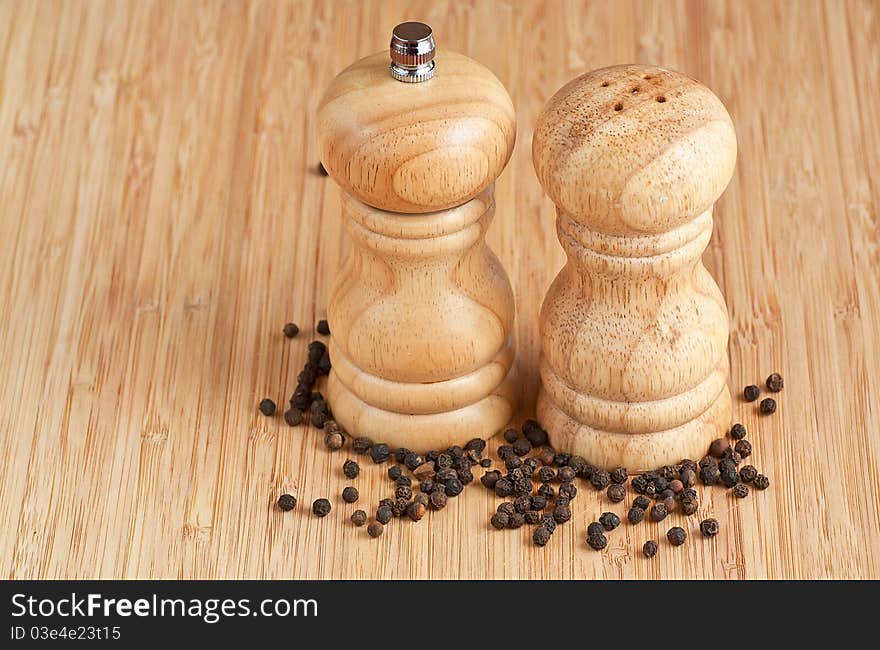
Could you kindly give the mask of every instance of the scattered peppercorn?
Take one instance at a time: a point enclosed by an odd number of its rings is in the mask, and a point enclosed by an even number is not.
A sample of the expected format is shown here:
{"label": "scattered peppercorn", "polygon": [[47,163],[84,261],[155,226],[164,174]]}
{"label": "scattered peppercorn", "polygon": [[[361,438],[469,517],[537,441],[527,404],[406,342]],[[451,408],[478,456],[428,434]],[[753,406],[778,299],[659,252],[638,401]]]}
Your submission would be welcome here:
{"label": "scattered peppercorn", "polygon": [[658,548],[658,543],[652,540],[647,540],[644,544],[642,548],[642,552],[645,557],[650,559],[656,555]]}
{"label": "scattered peppercorn", "polygon": [[650,517],[652,521],[658,522],[664,520],[668,514],[668,511],[665,503],[661,502],[662,503],[657,503],[651,508],[650,513]]}
{"label": "scattered peppercorn", "polygon": [[259,404],[259,409],[262,414],[266,416],[272,416],[276,411],[276,405],[274,401],[268,398],[264,398]]}
{"label": "scattered peppercorn", "polygon": [[618,503],[624,500],[626,493],[626,487],[620,484],[614,483],[608,487],[607,492],[607,496],[611,502]]}
{"label": "scattered peppercorn", "polygon": [[749,402],[753,402],[758,398],[760,394],[760,390],[758,386],[754,385],[747,385],[743,390],[743,397],[745,401]]}
{"label": "scattered peppercorn", "polygon": [[553,459],[553,464],[558,467],[567,466],[570,459],[570,454],[563,452],[556,452]]}
{"label": "scattered peppercorn", "polygon": [[712,518],[708,518],[700,522],[700,531],[704,537],[713,537],[717,535],[719,531],[719,523],[716,519]]}
{"label": "scattered peppercorn", "polygon": [[570,482],[574,480],[577,474],[573,468],[569,466],[564,466],[558,469],[557,475],[558,479],[562,482]]}
{"label": "scattered peppercorn", "polygon": [[359,455],[363,455],[368,453],[373,445],[373,441],[367,437],[358,437],[354,439],[352,444],[352,448],[355,453]]}
{"label": "scattered peppercorn", "polygon": [[451,478],[445,482],[445,489],[447,496],[453,497],[458,496],[462,492],[463,488],[463,484],[459,479],[455,478]]}
{"label": "scattered peppercorn", "polygon": [[324,498],[319,498],[313,502],[312,510],[315,515],[319,517],[323,517],[327,515],[331,510],[331,505],[330,501]]}
{"label": "scattered peppercorn", "polygon": [[350,518],[351,522],[356,526],[359,527],[363,526],[366,522],[367,518],[366,512],[362,509],[358,509],[353,512]]}
{"label": "scattered peppercorn", "polygon": [[628,470],[624,467],[616,467],[610,474],[610,479],[613,483],[618,484],[625,484],[627,480],[628,476]]}
{"label": "scattered peppercorn", "polygon": [[537,489],[537,494],[543,497],[549,501],[555,497],[555,489],[549,484],[543,484]]}
{"label": "scattered peppercorn", "polygon": [[752,447],[751,443],[747,440],[739,440],[735,446],[735,452],[739,454],[740,458],[746,458],[750,456],[752,452]]}
{"label": "scattered peppercorn", "polygon": [[316,329],[318,333],[325,336],[330,335],[330,330],[328,322],[326,319],[320,319],[317,324]]}
{"label": "scattered peppercorn", "polygon": [[407,506],[406,511],[407,516],[413,521],[416,522],[422,519],[426,511],[426,506],[420,501],[414,501]]}
{"label": "scattered peppercorn", "polygon": [[776,402],[773,398],[768,397],[760,402],[760,412],[766,415],[773,414],[776,410],[777,407]]}
{"label": "scattered peppercorn", "polygon": [[747,485],[743,483],[739,483],[734,486],[733,491],[735,498],[745,498],[749,495],[750,491]]}
{"label": "scattered peppercorn", "polygon": [[370,523],[367,529],[368,533],[371,538],[377,538],[382,535],[384,530],[384,526],[380,521],[375,521]]}
{"label": "scattered peppercorn", "polygon": [[538,494],[530,496],[531,505],[531,509],[538,511],[542,510],[546,507],[547,503],[547,499],[543,496]]}
{"label": "scattered peppercorn", "polygon": [[508,514],[504,512],[498,511],[491,517],[490,522],[493,527],[499,530],[506,528],[509,524],[510,518]]}
{"label": "scattered peppercorn", "polygon": [[588,535],[587,540],[588,545],[593,549],[597,551],[604,549],[607,545],[607,539],[605,535],[600,533],[595,535]]}
{"label": "scattered peppercorn", "polygon": [[684,488],[684,483],[679,479],[673,479],[669,484],[669,489],[676,495],[680,494]]}
{"label": "scattered peppercorn", "polygon": [[717,464],[708,465],[700,470],[700,478],[703,484],[710,486],[718,483],[720,477],[720,473]]}
{"label": "scattered peppercorn", "polygon": [[516,512],[509,516],[508,528],[513,529],[517,529],[521,527],[525,524],[525,518],[523,513]]}
{"label": "scattered peppercorn", "polygon": [[766,385],[768,389],[772,392],[779,392],[783,389],[784,385],[783,379],[781,375],[777,373],[772,373],[767,377],[766,381]]}
{"label": "scattered peppercorn", "polygon": [[440,510],[446,507],[448,499],[444,489],[441,487],[436,487],[431,493],[429,499],[430,504],[435,510]]}
{"label": "scattered peppercorn", "polygon": [[670,543],[674,546],[679,546],[685,543],[687,536],[687,532],[682,528],[677,526],[671,528],[667,533],[667,538]]}
{"label": "scattered peppercorn", "polygon": [[644,519],[645,513],[643,509],[636,507],[631,507],[627,514],[627,518],[630,524],[634,525],[640,523]]}
{"label": "scattered peppercorn", "polygon": [[284,414],[284,419],[287,425],[292,427],[297,426],[303,423],[304,418],[302,412],[295,408],[291,408],[286,410]]}
{"label": "scattered peppercorn", "polygon": [[359,496],[359,492],[354,486],[349,486],[343,489],[342,496],[343,502],[350,503],[354,503],[358,500]]}
{"label": "scattered peppercorn", "polygon": [[690,468],[686,468],[681,471],[681,481],[684,487],[693,487],[696,482],[696,475],[694,470]]}
{"label": "scattered peppercorn", "polygon": [[391,519],[393,515],[393,509],[388,505],[381,505],[376,512],[376,520],[382,524],[387,524]]}
{"label": "scattered peppercorn", "polygon": [[595,489],[600,490],[605,489],[611,481],[609,473],[605,469],[597,468],[590,479],[591,483]]}
{"label": "scattered peppercorn", "polygon": [[605,512],[599,517],[598,521],[606,531],[611,531],[618,527],[621,521],[619,516],[611,512]]}
{"label": "scattered peppercorn", "polygon": [[325,433],[324,442],[326,447],[331,450],[334,451],[341,449],[344,445],[345,438],[341,433],[337,431]]}
{"label": "scattered peppercorn", "polygon": [[565,523],[571,519],[571,511],[568,504],[557,503],[553,509],[552,513],[554,520],[558,523]]}
{"label": "scattered peppercorn", "polygon": [[577,495],[577,487],[572,483],[568,482],[560,485],[558,492],[559,496],[570,499],[574,499]]}
{"label": "scattered peppercorn", "polygon": [[726,450],[730,448],[730,444],[726,439],[722,438],[718,438],[712,442],[709,448],[709,455],[715,458],[722,458]]}
{"label": "scattered peppercorn", "polygon": [[395,492],[395,497],[398,499],[410,500],[412,498],[413,494],[411,487],[404,485],[398,485]]}
{"label": "scattered peppercorn", "polygon": [[635,498],[633,502],[632,506],[639,508],[643,510],[647,510],[650,506],[650,501],[646,496],[640,495]]}
{"label": "scattered peppercorn", "polygon": [[290,322],[285,324],[283,330],[284,335],[288,338],[292,338],[296,337],[299,332],[299,327],[294,323]]}
{"label": "scattered peppercorn", "polygon": [[541,515],[540,511],[533,510],[529,510],[524,513],[524,519],[526,524],[532,525],[536,524],[540,521]]}
{"label": "scattered peppercorn", "polygon": [[[555,456],[554,450],[550,447],[543,447],[540,451],[538,457],[542,465],[549,466],[553,464],[553,460]],[[500,449],[499,454],[500,456]]]}
{"label": "scattered peppercorn", "polygon": [[285,493],[278,498],[277,505],[282,511],[289,511],[295,508],[297,503],[297,500],[295,496]]}
{"label": "scattered peppercorn", "polygon": [[547,432],[534,420],[529,419],[523,423],[522,430],[524,435],[534,447],[540,447],[547,444]]}
{"label": "scattered peppercorn", "polygon": [[753,483],[755,488],[759,490],[764,490],[768,488],[770,483],[768,477],[762,474],[758,474],[755,478]]}
{"label": "scattered peppercorn", "polygon": [[744,483],[752,483],[756,478],[758,474],[757,470],[754,466],[750,465],[744,465],[739,471],[740,476],[740,480]]}
{"label": "scattered peppercorn", "polygon": [[380,464],[385,462],[390,458],[391,454],[389,446],[383,442],[378,444],[374,444],[370,449],[370,455],[374,464]]}
{"label": "scattered peppercorn", "polygon": [[689,516],[695,514],[698,508],[698,502],[696,497],[686,496],[682,496],[680,503],[682,511],[685,515]]}
{"label": "scattered peppercorn", "polygon": [[532,538],[534,543],[538,546],[541,547],[545,546],[549,541],[551,536],[551,532],[546,527],[542,525],[537,527],[534,531]]}

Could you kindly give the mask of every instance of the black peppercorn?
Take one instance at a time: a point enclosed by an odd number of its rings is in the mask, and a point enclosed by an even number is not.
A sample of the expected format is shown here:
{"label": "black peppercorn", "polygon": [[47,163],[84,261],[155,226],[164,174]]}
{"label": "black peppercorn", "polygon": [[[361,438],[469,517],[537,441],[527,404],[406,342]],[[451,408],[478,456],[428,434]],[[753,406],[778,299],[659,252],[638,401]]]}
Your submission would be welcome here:
{"label": "black peppercorn", "polygon": [[398,499],[402,499],[409,500],[412,498],[413,494],[411,487],[404,485],[398,485],[395,492],[395,497]]}
{"label": "black peppercorn", "polygon": [[557,504],[553,509],[552,513],[554,520],[558,523],[565,523],[571,519],[571,511],[568,505],[561,504]]}
{"label": "black peppercorn", "polygon": [[374,464],[380,464],[385,462],[390,458],[391,454],[389,446],[384,443],[379,443],[373,445],[370,449],[370,456]]}
{"label": "black peppercorn", "polygon": [[574,469],[569,466],[564,466],[558,469],[557,475],[558,479],[562,482],[569,482],[573,481],[577,474]]}
{"label": "black peppercorn", "polygon": [[485,472],[481,478],[481,482],[486,488],[490,489],[494,489],[498,481],[501,477],[501,473],[497,470],[490,470],[492,471]]}
{"label": "black peppercorn", "polygon": [[376,520],[383,524],[387,524],[391,519],[393,515],[393,511],[391,507],[387,505],[381,505],[376,512]]}
{"label": "black peppercorn", "polygon": [[531,500],[530,496],[526,495],[521,495],[516,497],[514,501],[514,507],[516,511],[520,513],[524,513],[531,508]]}
{"label": "black peppercorn", "polygon": [[424,515],[426,511],[426,506],[419,501],[414,501],[407,506],[406,511],[407,516],[413,521],[417,521],[421,520]]}
{"label": "black peppercorn", "polygon": [[343,473],[347,478],[352,479],[356,478],[359,474],[360,469],[357,462],[349,459],[344,462],[342,469],[343,469]]}
{"label": "black peppercorn", "polygon": [[540,511],[533,510],[529,510],[524,513],[524,519],[526,524],[532,525],[536,524],[540,521],[541,515]]}
{"label": "black peppercorn", "polygon": [[730,446],[729,442],[723,438],[718,438],[712,442],[709,448],[709,453],[712,457],[717,458],[722,458],[725,452]]}
{"label": "black peppercorn", "polygon": [[397,498],[393,503],[391,507],[393,516],[396,517],[401,517],[406,511],[406,509],[409,504],[409,500],[402,498]]}
{"label": "black peppercorn", "polygon": [[534,531],[532,539],[535,544],[540,547],[545,546],[549,541],[551,536],[551,532],[544,526],[538,526]]}
{"label": "black peppercorn", "polygon": [[642,550],[643,555],[647,558],[653,558],[656,554],[658,549],[658,545],[654,540],[649,540],[644,543]]}
{"label": "black peppercorn", "polygon": [[534,447],[539,447],[547,444],[547,432],[534,420],[529,419],[524,422],[522,426],[522,430],[524,435]]}
{"label": "black peppercorn", "polygon": [[377,538],[383,534],[384,528],[383,524],[379,521],[375,521],[370,523],[367,529],[368,533],[371,538]]}
{"label": "black peppercorn", "polygon": [[424,463],[424,459],[419,455],[415,453],[411,452],[406,454],[403,461],[405,466],[411,471],[413,471],[417,468]]}
{"label": "black peppercorn", "polygon": [[647,510],[650,506],[650,500],[646,497],[641,495],[634,498],[632,506],[643,510]]}
{"label": "black peppercorn", "polygon": [[672,493],[676,495],[681,493],[684,488],[684,484],[681,480],[677,479],[673,479],[669,484],[669,489]]}
{"label": "black peppercorn", "polygon": [[510,518],[508,514],[503,512],[498,512],[494,513],[490,520],[490,524],[495,528],[500,530],[501,529],[507,528]]}
{"label": "black peppercorn", "polygon": [[746,428],[741,423],[737,423],[732,426],[730,433],[730,437],[735,440],[741,440],[746,437],[747,433]]}
{"label": "black peppercorn", "polygon": [[604,489],[609,485],[611,481],[609,473],[605,469],[597,468],[590,479],[591,484],[595,489],[600,490]]}
{"label": "black peppercorn", "polygon": [[353,503],[357,501],[359,497],[359,493],[357,489],[353,486],[349,486],[343,489],[342,496],[343,502],[349,503]]}
{"label": "black peppercorn", "polygon": [[516,429],[508,428],[502,434],[505,441],[512,444],[519,438],[519,434]]}
{"label": "black peppercorn", "polygon": [[522,466],[522,461],[519,457],[515,456],[508,456],[505,460],[505,465],[506,469],[511,470],[516,469]]}
{"label": "black peppercorn", "polygon": [[525,519],[524,514],[517,512],[513,513],[515,514],[509,516],[508,528],[515,529],[519,528],[525,524]]}
{"label": "black peppercorn", "polygon": [[445,482],[445,491],[448,496],[453,497],[457,496],[461,493],[463,489],[463,485],[461,481],[457,478],[451,478]]}
{"label": "black peppercorn", "polygon": [[549,466],[553,464],[553,460],[555,456],[555,451],[550,447],[543,447],[539,452],[538,457],[542,465]]}
{"label": "black peppercorn", "polygon": [[295,508],[297,501],[296,497],[292,495],[288,494],[283,494],[278,498],[277,505],[282,511],[289,511]]}
{"label": "black peppercorn", "polygon": [[328,322],[326,319],[322,319],[317,322],[316,329],[318,333],[325,336],[330,335],[330,330]]}
{"label": "black peppercorn", "polygon": [[323,517],[327,515],[331,510],[331,505],[330,501],[324,498],[319,498],[313,502],[312,510],[315,515],[319,517]]}
{"label": "black peppercorn", "polygon": [[698,508],[698,502],[696,497],[686,496],[683,495],[680,501],[682,511],[684,514],[689,516],[695,514]]}
{"label": "black peppercorn", "polygon": [[486,468],[491,467],[492,463],[491,459],[487,458],[483,458],[485,459],[481,459],[479,463],[481,467]]}
{"label": "black peppercorn", "polygon": [[345,439],[343,435],[338,431],[334,430],[335,431],[328,431],[324,437],[324,444],[329,450],[334,451],[341,449],[344,445]]}
{"label": "black peppercorn", "polygon": [[587,544],[593,549],[597,551],[604,549],[607,545],[607,539],[605,535],[600,533],[595,535],[588,535],[587,540]]}
{"label": "black peppercorn", "polygon": [[479,438],[474,438],[467,442],[464,448],[466,452],[467,451],[473,451],[481,456],[485,449],[486,445],[486,440]]}
{"label": "black peppercorn", "polygon": [[729,488],[731,488],[739,484],[739,473],[735,470],[726,470],[720,472],[720,477],[722,484]]}
{"label": "black peppercorn", "polygon": [[367,437],[359,437],[355,438],[352,444],[352,448],[355,453],[359,455],[363,455],[368,453],[373,445],[373,441]]}
{"label": "black peppercorn", "polygon": [[687,534],[683,528],[675,526],[671,528],[667,533],[667,538],[670,543],[674,546],[679,546],[685,543],[687,536]]}
{"label": "black peppercorn", "polygon": [[292,338],[296,337],[299,332],[299,327],[294,323],[290,322],[285,324],[283,330],[284,335],[288,338]]}
{"label": "black peppercorn", "polygon": [[758,474],[757,470],[754,466],[750,465],[744,465],[739,471],[740,476],[740,480],[744,483],[749,483],[753,482],[756,478]]}
{"label": "black peppercorn", "polygon": [[502,477],[496,481],[494,488],[497,496],[503,498],[507,497],[513,494],[513,482],[506,478]]}
{"label": "black peppercorn", "polygon": [[768,398],[763,399],[760,403],[760,413],[767,415],[775,413],[777,407],[776,402],[773,398]]}
{"label": "black peppercorn", "polygon": [[609,475],[612,482],[616,484],[624,484],[628,477],[628,470],[624,467],[617,467]]}
{"label": "black peppercorn", "polygon": [[546,507],[547,499],[543,496],[539,494],[530,496],[531,505],[531,509],[537,511],[542,510]]}
{"label": "black peppercorn", "polygon": [[745,401],[749,402],[753,402],[758,398],[760,394],[760,390],[758,386],[754,385],[747,385],[743,390],[743,397]]}
{"label": "black peppercorn", "polygon": [[746,458],[750,456],[752,452],[752,447],[751,443],[747,440],[739,440],[735,446],[735,450],[741,458]]}
{"label": "black peppercorn", "polygon": [[541,519],[541,525],[547,528],[550,533],[556,532],[557,524],[555,520],[552,515],[548,513],[543,515]]}
{"label": "black peppercorn", "polygon": [[577,490],[576,486],[572,483],[564,483],[560,485],[558,492],[559,496],[569,499],[574,499],[577,495]]}
{"label": "black peppercorn", "polygon": [[599,517],[598,521],[606,531],[611,531],[618,527],[620,523],[620,517],[614,513],[610,512],[605,512]]}
{"label": "black peppercorn", "polygon": [[683,459],[680,463],[681,468],[680,473],[688,469],[696,473],[698,469],[697,463],[690,459]]}
{"label": "black peppercorn", "polygon": [[554,480],[556,475],[555,471],[552,467],[548,466],[542,466],[538,471],[538,476],[539,480],[543,483],[548,483]]}
{"label": "black peppercorn", "polygon": [[259,409],[262,414],[266,416],[273,416],[276,410],[276,405],[274,401],[268,398],[264,398],[259,404]]}
{"label": "black peppercorn", "polygon": [[736,498],[745,498],[749,495],[750,491],[747,485],[743,483],[737,483],[733,488],[732,492]]}
{"label": "black peppercorn", "polygon": [[772,373],[767,377],[766,381],[766,385],[768,389],[772,392],[779,392],[783,389],[784,385],[783,379],[781,375],[777,373]]}
{"label": "black peppercorn", "polygon": [[301,411],[295,408],[291,408],[286,410],[284,414],[284,419],[287,425],[292,427],[301,425],[304,420],[303,415]]}
{"label": "black peppercorn", "polygon": [[648,479],[644,475],[640,475],[632,478],[630,484],[634,491],[639,494],[644,494],[646,490],[648,483]]}
{"label": "black peppercorn", "polygon": [[537,494],[543,497],[548,501],[554,498],[556,493],[554,488],[549,484],[543,484],[537,489]]}
{"label": "black peppercorn", "polygon": [[609,486],[606,493],[610,501],[616,503],[623,501],[626,495],[626,489],[623,485],[615,483]]}
{"label": "black peppercorn", "polygon": [[708,465],[700,470],[700,478],[703,484],[710,486],[718,483],[720,477],[720,473],[717,464]]}
{"label": "black peppercorn", "polygon": [[645,513],[643,509],[636,507],[631,507],[627,514],[627,518],[630,524],[634,525],[640,523],[644,519]]}
{"label": "black peppercorn", "polygon": [[441,487],[437,487],[431,493],[429,499],[430,504],[435,510],[440,510],[446,507],[448,499],[445,490]]}
{"label": "black peppercorn", "polygon": [[768,477],[762,474],[758,474],[755,478],[753,483],[755,488],[759,490],[764,490],[768,488],[770,483]]}
{"label": "black peppercorn", "polygon": [[700,531],[704,537],[713,537],[717,535],[719,531],[719,524],[717,520],[713,518],[708,518],[700,522]]}
{"label": "black peppercorn", "polygon": [[667,507],[663,502],[657,503],[651,508],[650,512],[650,516],[651,520],[657,522],[661,521],[667,517],[668,513]]}
{"label": "black peppercorn", "polygon": [[514,494],[518,495],[523,494],[531,494],[532,490],[532,484],[531,480],[527,477],[523,477],[513,482],[514,488]]}
{"label": "black peppercorn", "polygon": [[553,459],[553,464],[559,467],[568,465],[570,458],[570,454],[563,452],[556,452]]}
{"label": "black peppercorn", "polygon": [[363,526],[366,522],[367,516],[364,510],[358,509],[353,512],[350,518],[351,522],[356,526],[359,527]]}
{"label": "black peppercorn", "polygon": [[694,470],[690,468],[687,468],[682,470],[680,474],[681,478],[680,480],[684,487],[693,487],[696,482],[696,475]]}

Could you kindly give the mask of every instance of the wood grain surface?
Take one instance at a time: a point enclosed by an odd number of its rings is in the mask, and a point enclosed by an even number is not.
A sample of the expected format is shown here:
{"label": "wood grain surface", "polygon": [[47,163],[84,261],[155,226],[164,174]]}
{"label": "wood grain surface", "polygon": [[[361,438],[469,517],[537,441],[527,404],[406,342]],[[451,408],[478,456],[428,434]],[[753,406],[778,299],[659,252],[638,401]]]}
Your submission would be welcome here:
{"label": "wood grain surface", "polygon": [[[0,3],[0,575],[7,578],[318,578],[880,578],[880,182],[880,3],[871,2],[291,2],[5,2]],[[715,207],[715,232],[703,261],[718,283],[730,310],[731,391],[780,371],[787,382],[775,417],[758,418],[755,405],[734,400],[734,416],[749,426],[755,464],[771,477],[771,489],[737,502],[719,489],[705,491],[699,514],[718,517],[723,530],[712,542],[699,539],[693,518],[618,528],[601,554],[586,548],[584,529],[608,505],[584,486],[572,517],[543,550],[528,543],[529,529],[495,532],[486,523],[497,501],[478,485],[417,525],[395,521],[378,541],[346,522],[352,506],[341,505],[343,454],[324,451],[317,433],[260,416],[255,405],[267,394],[281,402],[289,396],[346,250],[338,188],[316,172],[315,111],[322,91],[337,72],[364,55],[386,48],[393,25],[409,18],[431,23],[439,45],[471,56],[494,71],[513,97],[518,119],[515,153],[496,186],[497,212],[488,240],[509,273],[517,301],[518,369],[526,399],[521,418],[531,413],[537,388],[537,315],[543,295],[565,259],[553,228],[555,206],[543,194],[529,159],[534,121],[547,99],[566,81],[592,68],[635,61],[678,69],[706,83],[727,105],[739,137],[736,176]],[[356,482],[367,505],[388,494],[388,481],[367,466]],[[273,507],[279,492],[296,491],[303,506],[288,514]],[[670,525],[684,525],[692,538],[673,549],[661,537]],[[308,516],[308,504],[321,495],[337,504],[324,520]],[[649,562],[637,552],[649,536],[661,540],[661,553]],[[285,340],[280,329],[290,319],[304,326],[299,339]]]}

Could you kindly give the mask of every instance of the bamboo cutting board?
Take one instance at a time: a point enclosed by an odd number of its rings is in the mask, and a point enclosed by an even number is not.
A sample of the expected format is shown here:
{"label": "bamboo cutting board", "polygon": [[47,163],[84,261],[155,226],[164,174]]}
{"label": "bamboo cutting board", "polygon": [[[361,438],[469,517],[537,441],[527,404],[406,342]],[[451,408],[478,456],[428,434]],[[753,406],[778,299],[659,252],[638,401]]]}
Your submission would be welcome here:
{"label": "bamboo cutting board", "polygon": [[[1,2],[0,9],[0,570],[5,578],[714,578],[880,578],[880,186],[872,173],[880,167],[880,3],[865,2],[449,2]],[[734,416],[749,427],[756,463],[773,481],[770,490],[736,501],[720,489],[704,490],[700,515],[718,517],[723,531],[712,542],[700,539],[692,517],[618,528],[601,554],[585,547],[585,525],[609,507],[585,485],[574,505],[574,516],[542,550],[529,543],[530,530],[494,531],[487,524],[497,500],[477,484],[417,525],[395,520],[378,541],[350,525],[341,501],[343,453],[327,453],[317,432],[260,416],[255,405],[266,395],[282,404],[290,393],[348,245],[341,226],[339,190],[315,171],[314,112],[322,90],[338,71],[363,55],[386,48],[391,28],[405,18],[428,21],[442,44],[487,64],[511,92],[518,115],[517,147],[496,188],[497,214],[488,237],[511,277],[517,303],[518,369],[526,402],[519,417],[531,415],[537,388],[537,314],[544,292],[564,259],[553,228],[553,205],[542,193],[529,159],[533,121],[549,96],[568,79],[600,66],[639,60],[678,69],[712,87],[731,112],[740,144],[735,178],[716,206],[715,234],[704,259],[730,306],[732,392],[779,370],[787,381],[776,416],[758,419],[755,405],[734,401]],[[367,462],[357,482],[365,508],[388,494],[388,480]],[[671,525],[685,525],[692,539],[675,550],[661,538]],[[295,489],[302,505],[289,514],[273,507],[279,492]],[[309,516],[309,504],[320,495],[332,499],[335,510],[324,520]],[[661,553],[649,562],[638,551],[648,537],[661,540]],[[289,319],[305,330],[291,342],[280,331]]]}

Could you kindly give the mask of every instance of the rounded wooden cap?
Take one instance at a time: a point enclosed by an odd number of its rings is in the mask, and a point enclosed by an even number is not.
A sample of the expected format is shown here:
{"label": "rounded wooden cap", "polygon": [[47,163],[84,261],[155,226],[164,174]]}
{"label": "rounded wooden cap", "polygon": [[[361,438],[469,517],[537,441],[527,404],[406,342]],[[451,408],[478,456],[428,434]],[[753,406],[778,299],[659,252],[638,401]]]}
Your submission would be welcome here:
{"label": "rounded wooden cap", "polygon": [[388,52],[383,52],[362,59],[339,74],[330,85],[318,108],[317,129],[321,162],[337,183],[364,203],[383,210],[408,213],[422,213],[450,208],[474,198],[496,179],[508,161],[515,141],[515,115],[511,99],[498,79],[484,66],[460,54],[437,49],[435,56],[436,72],[432,79],[419,83],[402,84],[390,75]]}
{"label": "rounded wooden cap", "polygon": [[552,97],[538,119],[533,138],[533,161],[540,181],[555,204],[589,229],[611,235],[654,234],[670,230],[709,209],[726,187],[733,173],[737,148],[734,128],[724,105],[708,88],[683,74],[654,66],[620,65],[593,71],[566,84]]}

